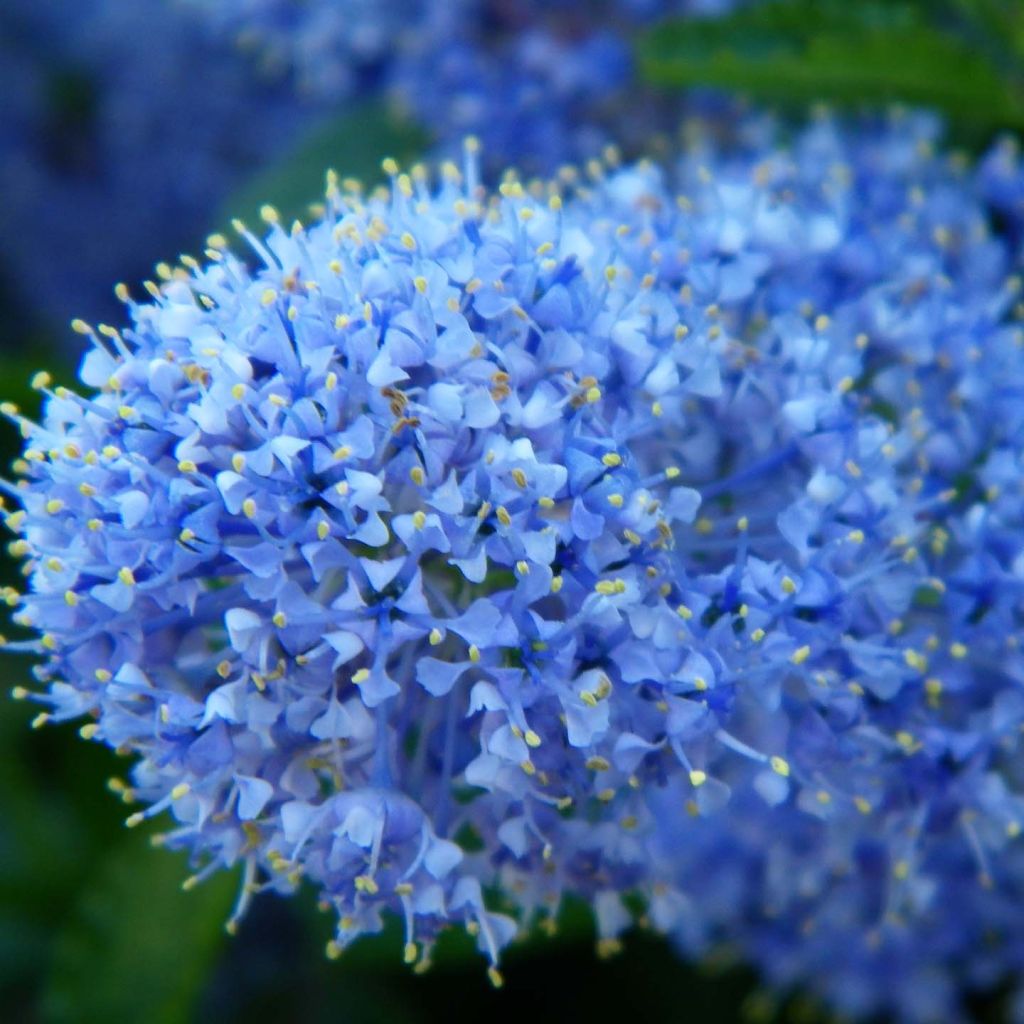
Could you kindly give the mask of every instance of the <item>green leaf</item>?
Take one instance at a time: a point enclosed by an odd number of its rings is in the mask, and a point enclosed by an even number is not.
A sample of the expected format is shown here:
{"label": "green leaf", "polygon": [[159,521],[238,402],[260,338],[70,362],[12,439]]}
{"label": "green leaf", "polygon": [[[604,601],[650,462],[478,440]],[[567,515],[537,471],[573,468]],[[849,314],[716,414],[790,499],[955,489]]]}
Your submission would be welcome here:
{"label": "green leaf", "polygon": [[106,855],[84,889],[71,916],[57,937],[42,1012],[47,1024],[142,1021],[152,1024],[180,1024],[191,1019],[191,1011],[220,949],[237,879],[222,871],[190,893],[182,893],[181,882],[188,872],[183,858],[149,847],[144,834],[130,833]]}
{"label": "green leaf", "polygon": [[756,99],[782,103],[830,102],[853,105],[899,101],[941,108],[952,116],[993,125],[1024,126],[1024,99],[981,52],[955,33],[930,22],[913,3],[834,0],[793,0],[785,3],[760,4],[722,19],[668,21],[643,35],[638,43],[642,71],[652,83],[669,86],[709,85],[748,93]]}
{"label": "green leaf", "polygon": [[423,131],[411,122],[401,118],[381,104],[371,103],[359,107],[316,127],[297,147],[282,159],[251,179],[242,190],[229,198],[222,220],[226,225],[232,218],[256,219],[261,205],[269,203],[277,207],[285,222],[306,217],[311,203],[323,195],[326,170],[335,169],[341,177],[359,178],[371,185],[382,179],[381,162],[387,156],[402,162],[414,160],[421,154],[428,140]]}

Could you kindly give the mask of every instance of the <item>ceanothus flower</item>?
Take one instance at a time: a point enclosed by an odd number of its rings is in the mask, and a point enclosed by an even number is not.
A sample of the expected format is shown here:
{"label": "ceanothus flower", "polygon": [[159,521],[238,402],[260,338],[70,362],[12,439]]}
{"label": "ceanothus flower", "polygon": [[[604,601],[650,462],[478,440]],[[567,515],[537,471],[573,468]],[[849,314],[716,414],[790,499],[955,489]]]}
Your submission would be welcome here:
{"label": "ceanothus flower", "polygon": [[339,917],[332,955],[393,912],[405,919],[407,960],[426,966],[437,932],[456,921],[475,933],[497,983],[501,948],[576,894],[594,905],[601,951],[613,952],[640,896],[647,921],[696,955],[722,939],[736,942],[776,985],[807,984],[853,1014],[889,1009],[912,1021],[952,1013],[959,991],[1019,967],[1022,797],[1018,751],[1021,701],[1023,355],[1012,251],[995,235],[968,171],[937,154],[931,120],[897,115],[852,134],[823,117],[783,149],[759,123],[746,147],[723,152],[697,141],[675,167],[605,165],[527,187],[510,175],[493,195],[480,184],[474,146],[438,180],[386,164],[391,189],[342,192],[331,175],[321,219],[286,229],[269,207],[263,233],[235,225],[251,251],[248,261],[215,236],[204,263],[188,257],[141,303],[122,290],[130,327],[76,325],[95,345],[82,366],[83,395],[36,380],[49,397],[40,425],[15,415],[28,440],[9,524],[32,575],[17,621],[41,635],[14,645],[39,655],[39,724],[89,717],[82,734],[137,756],[125,797],[143,803],[130,825],[168,811],[176,821],[162,842],[192,852],[197,881],[230,865],[244,866],[235,926],[254,891],[312,884]]}

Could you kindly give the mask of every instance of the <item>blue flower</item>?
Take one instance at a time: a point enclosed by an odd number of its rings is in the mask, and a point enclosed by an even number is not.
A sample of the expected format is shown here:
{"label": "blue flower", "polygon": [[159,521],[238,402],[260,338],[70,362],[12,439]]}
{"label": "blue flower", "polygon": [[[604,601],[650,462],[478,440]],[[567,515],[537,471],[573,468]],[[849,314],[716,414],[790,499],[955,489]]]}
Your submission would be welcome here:
{"label": "blue flower", "polygon": [[393,911],[405,920],[407,960],[426,966],[438,931],[459,922],[476,935],[497,983],[501,947],[574,893],[594,904],[601,952],[614,952],[639,894],[647,920],[696,955],[722,939],[737,943],[776,985],[806,984],[849,1013],[952,1018],[961,993],[1019,968],[1020,827],[1021,624],[1024,554],[1022,460],[1024,365],[1014,250],[996,235],[972,174],[941,156],[932,119],[897,114],[850,132],[823,115],[782,149],[760,121],[726,152],[698,139],[674,166],[594,167],[588,182],[482,187],[474,146],[437,181],[386,162],[389,190],[342,192],[331,175],[322,220],[286,228],[269,207],[261,233],[237,224],[249,261],[216,238],[202,264],[186,256],[142,302],[124,291],[129,328],[77,326],[94,344],[82,367],[83,395],[52,387],[40,425],[14,415],[28,439],[9,522],[31,577],[17,620],[39,636],[14,645],[38,654],[39,724],[89,717],[82,734],[134,754],[131,825],[169,810],[176,822],[162,842],[191,851],[197,878],[242,862],[245,882],[232,928],[256,888],[287,892],[308,880],[339,916],[332,956]]}

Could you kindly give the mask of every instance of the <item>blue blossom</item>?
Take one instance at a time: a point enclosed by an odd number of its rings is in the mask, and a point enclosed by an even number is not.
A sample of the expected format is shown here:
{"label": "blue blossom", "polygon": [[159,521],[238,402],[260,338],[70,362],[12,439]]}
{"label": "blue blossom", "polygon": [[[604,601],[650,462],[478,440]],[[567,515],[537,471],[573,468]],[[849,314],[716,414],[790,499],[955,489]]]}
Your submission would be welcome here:
{"label": "blue blossom", "polygon": [[899,114],[851,132],[823,116],[782,147],[762,120],[725,152],[698,138],[672,167],[603,165],[527,187],[510,175],[493,195],[482,185],[474,147],[438,175],[386,165],[390,189],[344,192],[330,176],[322,220],[286,228],[268,207],[259,233],[237,223],[249,260],[215,236],[203,263],[187,257],[140,301],[121,288],[130,327],[76,327],[92,341],[79,395],[36,378],[49,400],[39,425],[13,414],[27,437],[10,525],[31,577],[16,620],[39,636],[14,645],[38,654],[39,724],[89,717],[82,734],[136,755],[136,768],[114,787],[141,804],[130,825],[169,811],[175,823],[161,841],[192,852],[196,879],[241,862],[244,882],[232,929],[255,891],[312,884],[339,918],[332,956],[393,911],[405,920],[407,960],[425,967],[438,931],[459,922],[474,933],[498,983],[501,948],[573,894],[593,903],[602,953],[615,951],[639,895],[646,920],[696,956],[722,940],[738,944],[775,985],[806,984],[852,1015],[886,1010],[909,1021],[954,1017],[961,993],[1019,969],[1021,778],[1022,459],[1024,364],[1014,249],[995,234],[972,172],[941,154],[933,119]]}
{"label": "blue blossom", "polygon": [[5,75],[4,115],[0,124],[0,189],[16,199],[0,208],[0,229],[7,240],[0,262],[11,293],[35,316],[64,323],[73,315],[107,316],[118,308],[108,289],[118,278],[139,279],[151,272],[153,253],[195,246],[231,188],[283,150],[317,111],[298,106],[288,90],[254,81],[246,62],[221,45],[204,38],[192,19],[163,0],[86,0],[70,5],[57,0],[14,0],[6,5],[0,43]]}

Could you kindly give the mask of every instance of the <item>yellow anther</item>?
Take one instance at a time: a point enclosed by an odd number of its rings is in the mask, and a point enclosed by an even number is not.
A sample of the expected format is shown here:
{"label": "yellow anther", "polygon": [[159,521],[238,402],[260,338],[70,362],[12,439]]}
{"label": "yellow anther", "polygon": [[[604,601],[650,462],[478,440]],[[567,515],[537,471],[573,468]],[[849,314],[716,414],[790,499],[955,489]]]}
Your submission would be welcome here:
{"label": "yellow anther", "polygon": [[524,576],[528,574],[530,570],[530,567],[528,562],[524,560],[519,560],[516,564],[516,570],[520,576]]}
{"label": "yellow anther", "polygon": [[551,592],[556,594],[560,592],[564,584],[564,579],[561,575],[557,575],[552,578],[551,585]]}
{"label": "yellow anther", "polygon": [[182,798],[191,792],[191,786],[186,782],[182,782],[173,787],[170,793],[171,800],[177,800]]}
{"label": "yellow anther", "polygon": [[757,627],[751,633],[751,640],[755,643],[760,643],[764,638],[766,634],[763,628]]}
{"label": "yellow anther", "polygon": [[622,462],[622,458],[620,454],[613,452],[607,452],[602,457],[602,461],[605,466],[611,468],[619,466]]}
{"label": "yellow anther", "polygon": [[797,588],[795,582],[788,576],[784,576],[780,583],[780,587],[785,594],[791,594],[795,593]]}
{"label": "yellow anther", "polygon": [[431,631],[429,635],[429,643],[433,646],[437,646],[442,642],[443,636],[440,630],[435,627]]}
{"label": "yellow anther", "polygon": [[244,454],[239,452],[237,452],[232,455],[231,462],[233,470],[239,474],[243,473],[246,467],[246,460]]}
{"label": "yellow anther", "polygon": [[496,513],[496,517],[501,524],[506,527],[511,526],[511,517],[505,506],[498,506]]}
{"label": "yellow anther", "polygon": [[927,658],[919,652],[913,649],[908,649],[904,651],[904,661],[910,667],[922,673],[927,670],[928,664]]}
{"label": "yellow anther", "polygon": [[525,741],[529,747],[536,748],[540,746],[542,741],[540,736],[534,731],[529,729],[525,732],[524,737]]}
{"label": "yellow anther", "polygon": [[701,770],[694,769],[689,772],[689,779],[693,787],[697,788],[703,785],[707,780],[707,774]]}
{"label": "yellow anther", "polygon": [[953,642],[949,648],[949,652],[952,657],[958,659],[962,659],[967,656],[968,651],[967,647],[961,642]]}
{"label": "yellow anther", "polygon": [[287,617],[283,612],[279,611],[272,616],[272,621],[275,626],[280,629],[285,627],[287,624]]}
{"label": "yellow anther", "polygon": [[778,755],[770,757],[769,761],[770,767],[774,772],[783,777],[788,777],[790,773],[790,767],[787,761]]}
{"label": "yellow anther", "polygon": [[611,764],[607,759],[599,755],[595,755],[587,759],[585,763],[586,768],[592,771],[599,772],[610,770]]}
{"label": "yellow anther", "polygon": [[245,499],[242,504],[242,511],[245,517],[252,520],[257,514],[257,506],[255,500],[251,497]]}
{"label": "yellow anther", "polygon": [[476,663],[480,661],[481,653],[479,649],[475,644],[470,644],[468,651],[468,657],[471,662]]}
{"label": "yellow anther", "polygon": [[425,481],[425,474],[423,469],[419,466],[415,466],[410,469],[409,474],[410,478],[415,485],[422,486]]}
{"label": "yellow anther", "polygon": [[525,488],[527,485],[527,477],[525,473],[522,469],[517,467],[518,468],[513,469],[511,474],[516,485],[521,488]]}
{"label": "yellow anther", "polygon": [[64,595],[64,599],[67,605],[71,607],[77,606],[79,602],[79,596],[72,590],[67,590]]}
{"label": "yellow anther", "polygon": [[260,209],[259,214],[262,220],[268,224],[273,225],[279,223],[280,217],[279,213],[273,205],[269,204],[263,204]]}
{"label": "yellow anther", "polygon": [[592,404],[597,402],[601,399],[602,395],[601,389],[595,385],[588,388],[586,391],[584,396],[587,403]]}
{"label": "yellow anther", "polygon": [[60,499],[53,498],[47,501],[45,505],[45,510],[48,514],[53,515],[58,514],[64,507],[64,502]]}
{"label": "yellow anther", "polygon": [[131,568],[127,567],[121,567],[118,572],[118,579],[126,586],[134,586],[136,582],[134,574]]}
{"label": "yellow anther", "polygon": [[803,645],[793,652],[790,659],[794,665],[800,665],[810,656],[811,650],[810,645]]}
{"label": "yellow anther", "polygon": [[359,685],[367,681],[370,677],[370,670],[364,667],[355,672],[352,677],[352,682],[357,685]]}
{"label": "yellow anther", "polygon": [[417,510],[412,516],[413,525],[417,530],[421,530],[425,527],[426,521],[426,514],[421,510]]}
{"label": "yellow anther", "polygon": [[495,966],[490,966],[487,971],[489,981],[495,989],[500,989],[504,983],[504,979],[500,971]]}
{"label": "yellow anther", "polygon": [[660,401],[654,401],[651,406],[651,412],[654,417],[661,417],[663,414],[663,407]]}
{"label": "yellow anther", "polygon": [[266,288],[261,295],[261,303],[264,307],[268,307],[276,301],[277,297],[277,292],[272,288]]}
{"label": "yellow anther", "polygon": [[610,494],[607,497],[607,502],[615,508],[622,508],[624,503],[624,497],[620,494]]}
{"label": "yellow anther", "polygon": [[371,895],[376,895],[379,891],[379,885],[370,875],[364,874],[356,877],[354,881],[356,890]]}
{"label": "yellow anther", "polygon": [[188,474],[197,472],[197,464],[192,460],[184,459],[186,460],[180,460],[177,467],[179,472]]}

